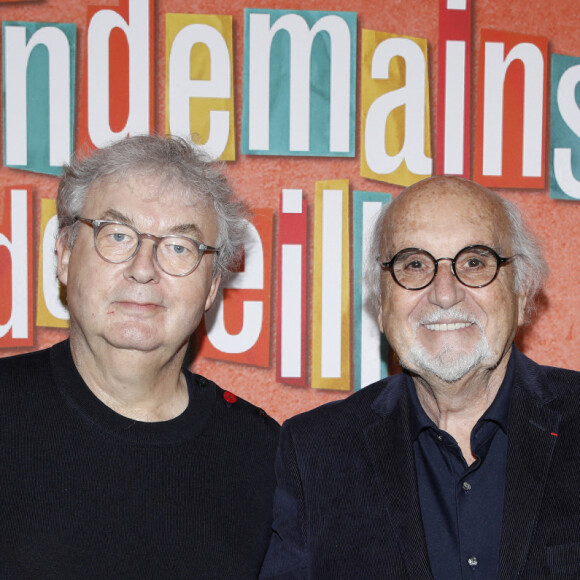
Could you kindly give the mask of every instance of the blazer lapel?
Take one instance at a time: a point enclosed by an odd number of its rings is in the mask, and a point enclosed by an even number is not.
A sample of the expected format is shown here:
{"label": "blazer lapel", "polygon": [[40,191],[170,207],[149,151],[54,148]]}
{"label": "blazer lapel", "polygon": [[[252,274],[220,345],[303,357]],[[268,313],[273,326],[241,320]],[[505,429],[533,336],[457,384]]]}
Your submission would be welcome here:
{"label": "blazer lapel", "polygon": [[516,379],[512,395],[508,432],[508,445],[503,518],[498,579],[512,580],[518,577],[525,562],[536,523],[553,451],[556,444],[560,416],[542,405],[538,399],[530,395],[527,390],[533,390],[534,386],[528,387],[524,381],[529,378],[521,368],[516,371]]}
{"label": "blazer lapel", "polygon": [[365,429],[367,447],[385,493],[388,515],[393,528],[398,536],[402,554],[407,566],[409,577],[414,580],[432,579],[420,509],[410,428],[408,397],[404,380],[397,384],[391,386],[381,394],[373,406],[373,410],[379,414],[379,418]]}

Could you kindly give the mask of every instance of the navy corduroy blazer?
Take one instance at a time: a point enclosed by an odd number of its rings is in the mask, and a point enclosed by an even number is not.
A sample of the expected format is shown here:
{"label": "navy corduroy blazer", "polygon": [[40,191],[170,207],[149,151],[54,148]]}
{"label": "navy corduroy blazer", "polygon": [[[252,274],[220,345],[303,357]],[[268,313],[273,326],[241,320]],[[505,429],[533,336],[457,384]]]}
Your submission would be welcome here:
{"label": "navy corduroy blazer", "polygon": [[[410,409],[404,375],[399,374],[371,385],[342,401],[328,404],[288,420],[283,426],[276,464],[278,483],[275,497],[273,534],[261,575],[262,579],[371,579],[378,578],[419,580],[432,578],[422,523],[409,419]],[[580,372],[541,366],[528,359],[514,347],[515,379],[510,405],[507,467],[498,578],[503,580],[553,578],[580,578]]]}

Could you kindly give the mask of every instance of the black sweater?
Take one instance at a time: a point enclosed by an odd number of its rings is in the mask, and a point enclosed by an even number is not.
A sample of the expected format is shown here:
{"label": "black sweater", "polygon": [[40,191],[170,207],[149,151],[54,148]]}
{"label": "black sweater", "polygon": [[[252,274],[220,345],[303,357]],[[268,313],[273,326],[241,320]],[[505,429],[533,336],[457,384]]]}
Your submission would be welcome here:
{"label": "black sweater", "polygon": [[228,394],[212,382],[186,371],[190,398],[187,410],[173,420],[153,423],[135,421],[115,413],[94,396],[78,374],[67,341],[43,351],[0,360],[0,579],[167,579],[194,578],[241,579],[257,577],[270,535],[270,518],[274,483],[273,463],[279,426],[261,410]]}

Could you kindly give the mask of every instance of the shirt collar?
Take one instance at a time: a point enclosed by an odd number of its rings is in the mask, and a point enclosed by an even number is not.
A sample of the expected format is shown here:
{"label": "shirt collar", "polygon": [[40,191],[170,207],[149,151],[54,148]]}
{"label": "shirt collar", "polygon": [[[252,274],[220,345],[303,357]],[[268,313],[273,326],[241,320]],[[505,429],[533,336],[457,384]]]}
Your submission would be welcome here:
{"label": "shirt collar", "polygon": [[[514,357],[510,355],[505,375],[497,394],[492,403],[477,422],[479,424],[484,421],[492,421],[498,424],[507,435],[509,415],[509,405],[511,397],[511,392],[514,380]],[[410,404],[411,435],[413,440],[416,440],[422,431],[427,428],[436,427],[432,420],[427,415],[419,401],[414,383],[411,377],[407,374],[406,381]]]}

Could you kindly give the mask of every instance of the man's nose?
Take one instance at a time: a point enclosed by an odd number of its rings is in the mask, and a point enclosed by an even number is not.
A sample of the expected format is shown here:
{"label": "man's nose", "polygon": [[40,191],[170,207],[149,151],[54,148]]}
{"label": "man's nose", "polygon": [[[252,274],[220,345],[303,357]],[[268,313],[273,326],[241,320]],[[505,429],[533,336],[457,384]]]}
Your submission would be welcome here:
{"label": "man's nose", "polygon": [[465,297],[465,288],[453,273],[451,259],[449,258],[443,258],[438,261],[437,272],[435,278],[429,287],[429,301],[443,308],[449,308],[462,301]]}
{"label": "man's nose", "polygon": [[144,236],[135,256],[127,263],[126,276],[131,278],[140,283],[157,282],[160,276],[159,273],[160,269],[157,263],[155,252],[155,241]]}

